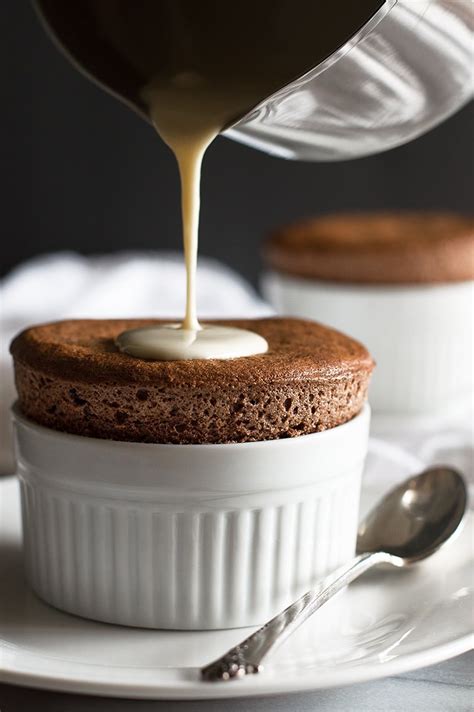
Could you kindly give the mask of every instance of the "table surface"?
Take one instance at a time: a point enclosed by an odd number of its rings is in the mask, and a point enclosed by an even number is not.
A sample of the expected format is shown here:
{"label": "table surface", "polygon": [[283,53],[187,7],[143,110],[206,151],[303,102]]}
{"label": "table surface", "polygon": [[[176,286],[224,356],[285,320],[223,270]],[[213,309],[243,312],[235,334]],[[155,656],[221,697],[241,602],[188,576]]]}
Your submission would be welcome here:
{"label": "table surface", "polygon": [[274,697],[252,698],[231,700],[171,701],[151,701],[125,700],[75,695],[30,689],[7,685],[0,685],[0,712],[17,712],[29,710],[41,712],[152,712],[217,712],[221,710],[228,712],[349,712],[433,712],[472,712],[474,708],[474,653],[471,652],[440,664],[395,677],[336,689]]}

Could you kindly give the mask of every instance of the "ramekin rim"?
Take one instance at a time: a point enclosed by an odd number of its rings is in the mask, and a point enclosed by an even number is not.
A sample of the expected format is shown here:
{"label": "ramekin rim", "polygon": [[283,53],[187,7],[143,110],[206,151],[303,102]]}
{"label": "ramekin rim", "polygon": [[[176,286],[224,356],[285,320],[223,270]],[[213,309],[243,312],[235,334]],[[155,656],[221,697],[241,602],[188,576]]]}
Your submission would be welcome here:
{"label": "ramekin rim", "polygon": [[470,286],[474,286],[474,279],[438,282],[422,282],[416,283],[412,282],[402,283],[391,282],[381,283],[338,281],[307,276],[295,275],[274,269],[266,268],[261,275],[261,279],[264,283],[266,279],[275,277],[284,281],[291,282],[297,286],[317,286],[315,287],[331,290],[339,289],[348,292],[352,291],[359,292],[368,291],[366,292],[377,293],[384,292],[396,295],[404,291],[410,292],[417,291],[430,291],[444,289],[452,289]]}

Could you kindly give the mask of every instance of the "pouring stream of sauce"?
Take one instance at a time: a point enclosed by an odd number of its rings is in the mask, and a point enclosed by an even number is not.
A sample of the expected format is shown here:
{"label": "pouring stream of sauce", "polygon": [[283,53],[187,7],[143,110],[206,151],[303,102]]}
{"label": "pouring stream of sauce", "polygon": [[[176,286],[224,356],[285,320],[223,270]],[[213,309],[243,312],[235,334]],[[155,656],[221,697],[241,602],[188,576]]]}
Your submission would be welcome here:
{"label": "pouring stream of sauce", "polygon": [[182,324],[174,324],[130,330],[120,334],[116,341],[118,348],[129,355],[145,359],[176,360],[204,358],[215,358],[222,359],[253,355],[266,352],[269,346],[264,338],[252,331],[226,327],[200,324],[197,315],[196,292],[196,277],[200,199],[200,181],[202,160],[207,149],[226,123],[255,96],[255,88],[246,86],[244,91],[233,91],[224,86],[209,85],[202,76],[191,72],[182,72],[170,80],[153,82],[143,90],[142,95],[148,106],[153,123],[160,135],[173,152],[177,161],[180,177],[184,255],[186,268],[186,308]]}

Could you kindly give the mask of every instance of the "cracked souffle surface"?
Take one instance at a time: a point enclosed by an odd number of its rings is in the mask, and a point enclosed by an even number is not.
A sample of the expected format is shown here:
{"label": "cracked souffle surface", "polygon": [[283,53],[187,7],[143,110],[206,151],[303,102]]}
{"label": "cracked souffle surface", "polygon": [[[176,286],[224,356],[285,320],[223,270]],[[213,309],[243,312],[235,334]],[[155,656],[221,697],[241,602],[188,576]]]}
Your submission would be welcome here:
{"label": "cracked souffle surface", "polygon": [[134,358],[117,350],[113,341],[123,330],[166,323],[161,320],[71,320],[30,327],[17,336],[11,345],[20,410],[26,417],[52,429],[85,436],[127,441],[165,443],[214,443],[245,442],[293,437],[334,427],[351,419],[360,411],[366,399],[368,384],[374,364],[367,350],[358,342],[334,330],[311,321],[286,318],[268,318],[255,320],[220,320],[216,323],[255,331],[268,341],[269,349],[265,354],[228,360],[148,361]]}
{"label": "cracked souffle surface", "polygon": [[311,219],[281,228],[269,236],[264,248],[264,255],[267,266],[276,271],[291,276],[336,282],[382,285],[443,283],[474,280],[474,220],[473,216],[444,213],[425,213],[399,212],[395,213],[342,213]]}

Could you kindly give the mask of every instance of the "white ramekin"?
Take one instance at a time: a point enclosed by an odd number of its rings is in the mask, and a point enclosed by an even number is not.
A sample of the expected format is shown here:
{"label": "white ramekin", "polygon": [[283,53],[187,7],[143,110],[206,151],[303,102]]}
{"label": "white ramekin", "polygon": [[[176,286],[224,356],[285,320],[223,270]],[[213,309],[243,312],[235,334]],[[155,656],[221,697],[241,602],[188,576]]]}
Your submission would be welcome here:
{"label": "white ramekin", "polygon": [[369,410],[368,406],[350,422],[330,430],[288,439],[240,444],[210,445],[178,445],[127,443],[69,435],[38,426],[13,411],[22,499],[22,513],[27,578],[39,597],[60,609],[92,619],[133,626],[179,629],[213,629],[261,624],[298,592],[349,558],[355,548],[361,475],[368,442]]}
{"label": "white ramekin", "polygon": [[385,414],[411,418],[445,418],[460,413],[471,404],[474,386],[473,347],[474,281],[439,285],[395,286],[350,285],[293,278],[269,271],[263,278],[263,293],[279,313],[315,319],[342,331],[359,340],[369,349],[377,364],[370,387],[369,396],[375,420]]}

